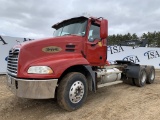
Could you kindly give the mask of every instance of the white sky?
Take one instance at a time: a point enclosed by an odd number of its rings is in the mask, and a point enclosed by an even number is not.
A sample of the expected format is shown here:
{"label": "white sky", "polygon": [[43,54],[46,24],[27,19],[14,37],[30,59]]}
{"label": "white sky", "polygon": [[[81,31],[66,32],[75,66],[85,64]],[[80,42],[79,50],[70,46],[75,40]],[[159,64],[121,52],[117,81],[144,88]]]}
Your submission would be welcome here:
{"label": "white sky", "polygon": [[0,35],[4,35],[8,36],[19,37],[34,38],[51,37],[54,30],[50,27],[54,24],[68,18],[82,15],[83,13],[87,13],[92,16],[99,17],[103,17],[109,20],[109,35],[116,34],[125,34],[129,32],[131,33],[135,33],[140,36],[144,32],[149,32],[160,31],[160,0],[0,0]]}

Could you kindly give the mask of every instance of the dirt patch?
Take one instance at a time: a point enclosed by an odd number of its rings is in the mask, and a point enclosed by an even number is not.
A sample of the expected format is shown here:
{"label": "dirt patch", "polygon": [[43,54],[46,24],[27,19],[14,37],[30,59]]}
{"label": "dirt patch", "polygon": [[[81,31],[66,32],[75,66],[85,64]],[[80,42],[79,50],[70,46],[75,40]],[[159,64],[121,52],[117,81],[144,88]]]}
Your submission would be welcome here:
{"label": "dirt patch", "polygon": [[6,87],[5,76],[0,76],[0,120],[42,120],[75,120],[84,119],[89,120],[93,119],[102,120],[102,119],[107,120],[143,120],[141,119],[148,120],[155,120],[159,119],[160,115],[160,71],[156,71],[156,79],[154,84],[148,85],[141,88],[134,86],[127,85],[122,83],[110,86],[108,86],[98,89],[97,93],[89,93],[87,100],[83,106],[79,109],[75,111],[71,112],[66,112],[68,111],[63,110],[57,105],[56,100],[52,99],[46,100],[39,100],[27,99],[19,98],[13,95]]}

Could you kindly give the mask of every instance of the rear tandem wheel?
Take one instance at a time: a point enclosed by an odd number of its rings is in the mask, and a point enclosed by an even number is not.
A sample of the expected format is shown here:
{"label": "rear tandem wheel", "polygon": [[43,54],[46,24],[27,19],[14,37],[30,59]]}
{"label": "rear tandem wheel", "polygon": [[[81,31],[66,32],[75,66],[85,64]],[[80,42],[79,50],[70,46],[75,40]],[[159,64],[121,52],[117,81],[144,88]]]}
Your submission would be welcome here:
{"label": "rear tandem wheel", "polygon": [[132,78],[124,76],[123,75],[122,81],[123,79],[123,83],[131,85],[135,85],[139,87],[143,87],[146,83],[151,84],[154,82],[155,78],[155,70],[154,66],[146,66],[142,65],[141,67],[140,65],[140,70],[138,74],[138,78]]}
{"label": "rear tandem wheel", "polygon": [[147,73],[147,78],[146,83],[151,84],[154,82],[155,78],[155,70],[154,66],[148,66],[145,68]]}
{"label": "rear tandem wheel", "polygon": [[135,85],[139,87],[143,87],[146,83],[147,77],[147,73],[145,68],[144,67],[140,67],[139,75],[138,78],[134,79]]}

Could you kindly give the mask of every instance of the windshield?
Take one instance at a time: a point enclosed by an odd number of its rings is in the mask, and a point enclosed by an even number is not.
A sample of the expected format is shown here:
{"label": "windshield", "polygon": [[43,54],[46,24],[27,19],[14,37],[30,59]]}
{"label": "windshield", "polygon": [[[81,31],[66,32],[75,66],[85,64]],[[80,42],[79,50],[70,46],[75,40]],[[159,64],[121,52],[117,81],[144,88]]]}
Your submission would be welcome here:
{"label": "windshield", "polygon": [[54,33],[54,36],[60,36],[69,35],[73,35],[84,36],[86,31],[87,20],[86,19],[84,20],[85,19],[81,20],[83,19],[79,20],[75,19],[76,20],[70,20],[60,24],[60,27],[57,29],[56,30]]}

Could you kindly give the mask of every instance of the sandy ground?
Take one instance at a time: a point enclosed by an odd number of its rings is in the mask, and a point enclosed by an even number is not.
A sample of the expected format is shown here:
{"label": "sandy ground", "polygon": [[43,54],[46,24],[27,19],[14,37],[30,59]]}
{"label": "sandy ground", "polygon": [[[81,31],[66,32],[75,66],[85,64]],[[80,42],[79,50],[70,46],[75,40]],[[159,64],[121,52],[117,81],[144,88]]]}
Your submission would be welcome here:
{"label": "sandy ground", "polygon": [[77,120],[75,119],[82,120],[84,119],[89,120],[144,120],[160,120],[160,70],[156,74],[156,79],[154,84],[148,85],[141,88],[134,86],[127,85],[122,83],[110,86],[108,86],[98,89],[97,93],[89,93],[87,100],[81,108],[77,110],[72,112],[68,112],[64,110],[59,107],[54,99],[44,100],[23,99],[15,96],[6,88],[5,76],[0,76],[0,120]]}

